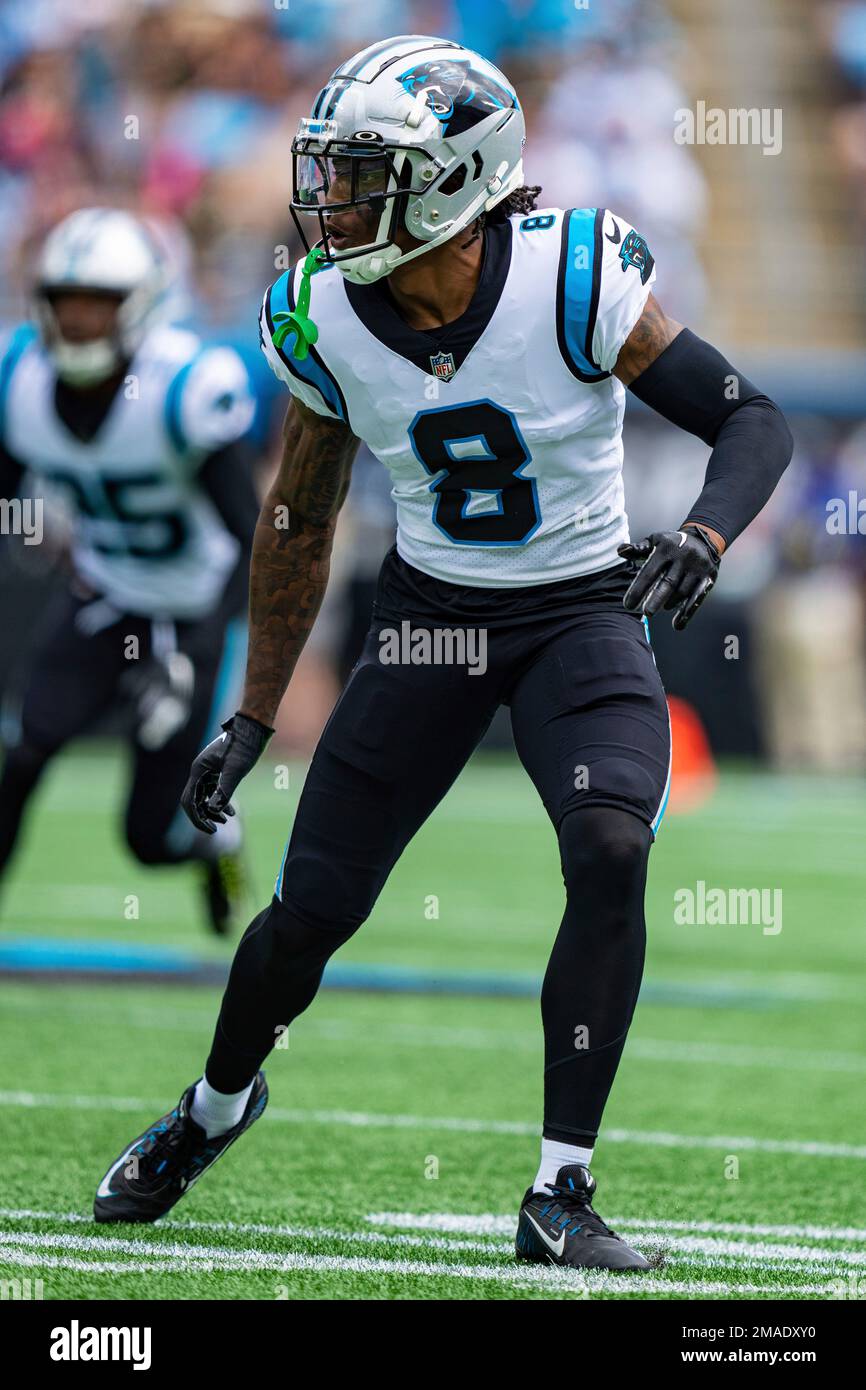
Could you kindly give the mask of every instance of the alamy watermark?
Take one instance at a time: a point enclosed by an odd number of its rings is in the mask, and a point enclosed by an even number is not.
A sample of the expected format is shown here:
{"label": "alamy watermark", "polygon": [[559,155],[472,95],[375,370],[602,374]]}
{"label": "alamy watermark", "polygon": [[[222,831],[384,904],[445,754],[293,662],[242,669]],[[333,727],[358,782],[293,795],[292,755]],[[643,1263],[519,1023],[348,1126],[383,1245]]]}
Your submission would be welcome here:
{"label": "alamy watermark", "polygon": [[706,102],[699,100],[694,109],[681,108],[674,112],[674,142],[680,145],[750,145],[761,146],[763,156],[777,156],[782,150],[783,113],[781,108],[708,108]]}
{"label": "alamy watermark", "polygon": [[83,1326],[74,1318],[69,1326],[57,1326],[51,1331],[50,1359],[54,1361],[130,1361],[134,1371],[150,1369],[151,1363],[152,1329],[148,1327],[111,1326]]}
{"label": "alamy watermark", "polygon": [[459,665],[468,667],[468,675],[483,675],[487,669],[487,630],[482,628],[413,628],[409,620],[402,620],[400,628],[384,627],[379,634],[380,651],[379,658],[382,664],[421,665]]}
{"label": "alamy watermark", "polygon": [[16,535],[23,536],[25,545],[41,544],[43,537],[43,498],[14,498],[10,499],[0,498],[0,535]]}
{"label": "alamy watermark", "polygon": [[776,935],[782,931],[782,890],[765,888],[708,888],[704,880],[699,880],[694,888],[679,888],[674,893],[674,922],[678,925],[751,925],[760,926],[764,935]]}
{"label": "alamy watermark", "polygon": [[866,496],[862,496],[854,489],[848,489],[847,498],[830,498],[826,504],[826,529],[829,535],[866,535]]}

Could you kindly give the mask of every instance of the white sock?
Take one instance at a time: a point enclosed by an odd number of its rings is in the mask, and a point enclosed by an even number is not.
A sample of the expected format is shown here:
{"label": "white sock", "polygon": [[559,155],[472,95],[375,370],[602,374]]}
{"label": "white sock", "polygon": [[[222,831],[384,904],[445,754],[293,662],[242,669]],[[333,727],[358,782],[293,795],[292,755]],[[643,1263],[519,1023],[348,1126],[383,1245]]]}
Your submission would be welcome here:
{"label": "white sock", "polygon": [[559,1170],[564,1166],[578,1164],[589,1168],[592,1157],[593,1149],[574,1146],[542,1137],[540,1165],[533,1184],[533,1191],[550,1194],[546,1185],[555,1183]]}
{"label": "white sock", "polygon": [[196,1086],[190,1113],[192,1120],[204,1129],[208,1139],[219,1136],[236,1125],[242,1117],[254,1083],[252,1082],[243,1090],[233,1094],[220,1093],[212,1088],[203,1076]]}

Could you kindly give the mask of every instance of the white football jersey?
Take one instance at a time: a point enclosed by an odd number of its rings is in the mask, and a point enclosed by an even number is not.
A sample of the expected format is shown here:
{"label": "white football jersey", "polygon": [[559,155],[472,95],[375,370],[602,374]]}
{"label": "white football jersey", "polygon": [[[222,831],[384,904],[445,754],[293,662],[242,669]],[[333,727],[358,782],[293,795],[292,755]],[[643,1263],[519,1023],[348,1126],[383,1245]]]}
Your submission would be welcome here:
{"label": "white football jersey", "polygon": [[262,350],[275,373],[303,403],[322,414],[343,419],[390,471],[398,522],[397,547],[402,559],[434,577],[454,583],[490,587],[522,587],[586,574],[618,564],[617,546],[628,538],[621,472],[625,388],[611,373],[620,349],[640,316],[656,274],[646,241],[622,218],[604,209],[551,209],[513,217],[487,229],[484,261],[476,294],[461,319],[431,332],[412,330],[399,315],[385,280],[363,287],[348,282],[330,265],[311,277],[310,316],[318,328],[318,340],[305,359],[293,357],[294,331],[284,325],[299,292],[300,266],[282,276],[266,292],[261,319]]}
{"label": "white football jersey", "polygon": [[154,328],[145,338],[94,438],[83,442],[70,431],[55,411],[55,369],[27,324],[14,333],[0,364],[0,437],[10,453],[51,490],[61,492],[71,505],[74,567],[83,580],[122,611],[149,616],[193,620],[206,614],[219,598],[238,557],[238,542],[226,529],[216,509],[195,477],[204,458],[247,432],[255,409],[246,369],[233,349],[203,346],[194,333],[171,327]]}

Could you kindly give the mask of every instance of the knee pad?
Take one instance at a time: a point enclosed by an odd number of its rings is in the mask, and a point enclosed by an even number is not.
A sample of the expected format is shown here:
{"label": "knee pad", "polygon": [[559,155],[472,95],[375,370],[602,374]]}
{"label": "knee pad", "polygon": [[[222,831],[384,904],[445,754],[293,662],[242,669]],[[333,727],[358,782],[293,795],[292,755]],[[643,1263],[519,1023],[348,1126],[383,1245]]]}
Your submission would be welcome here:
{"label": "knee pad", "polygon": [[338,930],[321,924],[316,925],[304,920],[275,896],[270,905],[255,918],[243,936],[238,953],[255,960],[263,978],[273,982],[279,980],[282,972],[290,971],[293,979],[317,978],[329,958],[353,933],[353,929]]}
{"label": "knee pad", "polygon": [[350,864],[339,854],[319,852],[305,848],[289,852],[277,886],[277,901],[288,911],[311,926],[324,931],[351,934],[366,920],[372,910],[381,887],[376,871],[368,863]]}
{"label": "knee pad", "polygon": [[581,883],[588,875],[595,878],[600,875],[612,884],[621,880],[643,879],[652,838],[652,831],[640,818],[627,811],[604,806],[588,807],[568,813],[560,826],[559,841],[563,876],[568,889],[580,893]]}

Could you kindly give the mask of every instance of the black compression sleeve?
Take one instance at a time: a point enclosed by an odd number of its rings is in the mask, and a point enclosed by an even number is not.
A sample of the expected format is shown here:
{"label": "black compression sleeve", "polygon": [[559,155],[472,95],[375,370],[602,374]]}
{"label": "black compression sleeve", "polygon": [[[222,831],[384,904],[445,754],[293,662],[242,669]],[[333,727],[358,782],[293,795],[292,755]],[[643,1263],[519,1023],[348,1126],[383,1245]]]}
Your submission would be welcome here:
{"label": "black compression sleeve", "polygon": [[253,535],[260,510],[253,482],[253,451],[245,441],[236,441],[209,455],[198,471],[198,481],[215,505],[225,526],[247,552],[251,548]]}
{"label": "black compression sleeve", "polygon": [[747,527],[769,499],[792,456],[793,440],[780,409],[710,345],[685,328],[646,370],[628,387],[635,395],[663,417],[712,446],[703,489],[686,519],[701,522],[719,533],[728,545]]}
{"label": "black compression sleeve", "polygon": [[199,470],[198,481],[213,502],[227,529],[239,541],[241,549],[237,564],[228,581],[220,605],[229,617],[243,612],[246,606],[249,580],[249,564],[253,537],[260,509],[253,482],[253,451],[247,441],[241,440],[232,443],[207,457]]}

